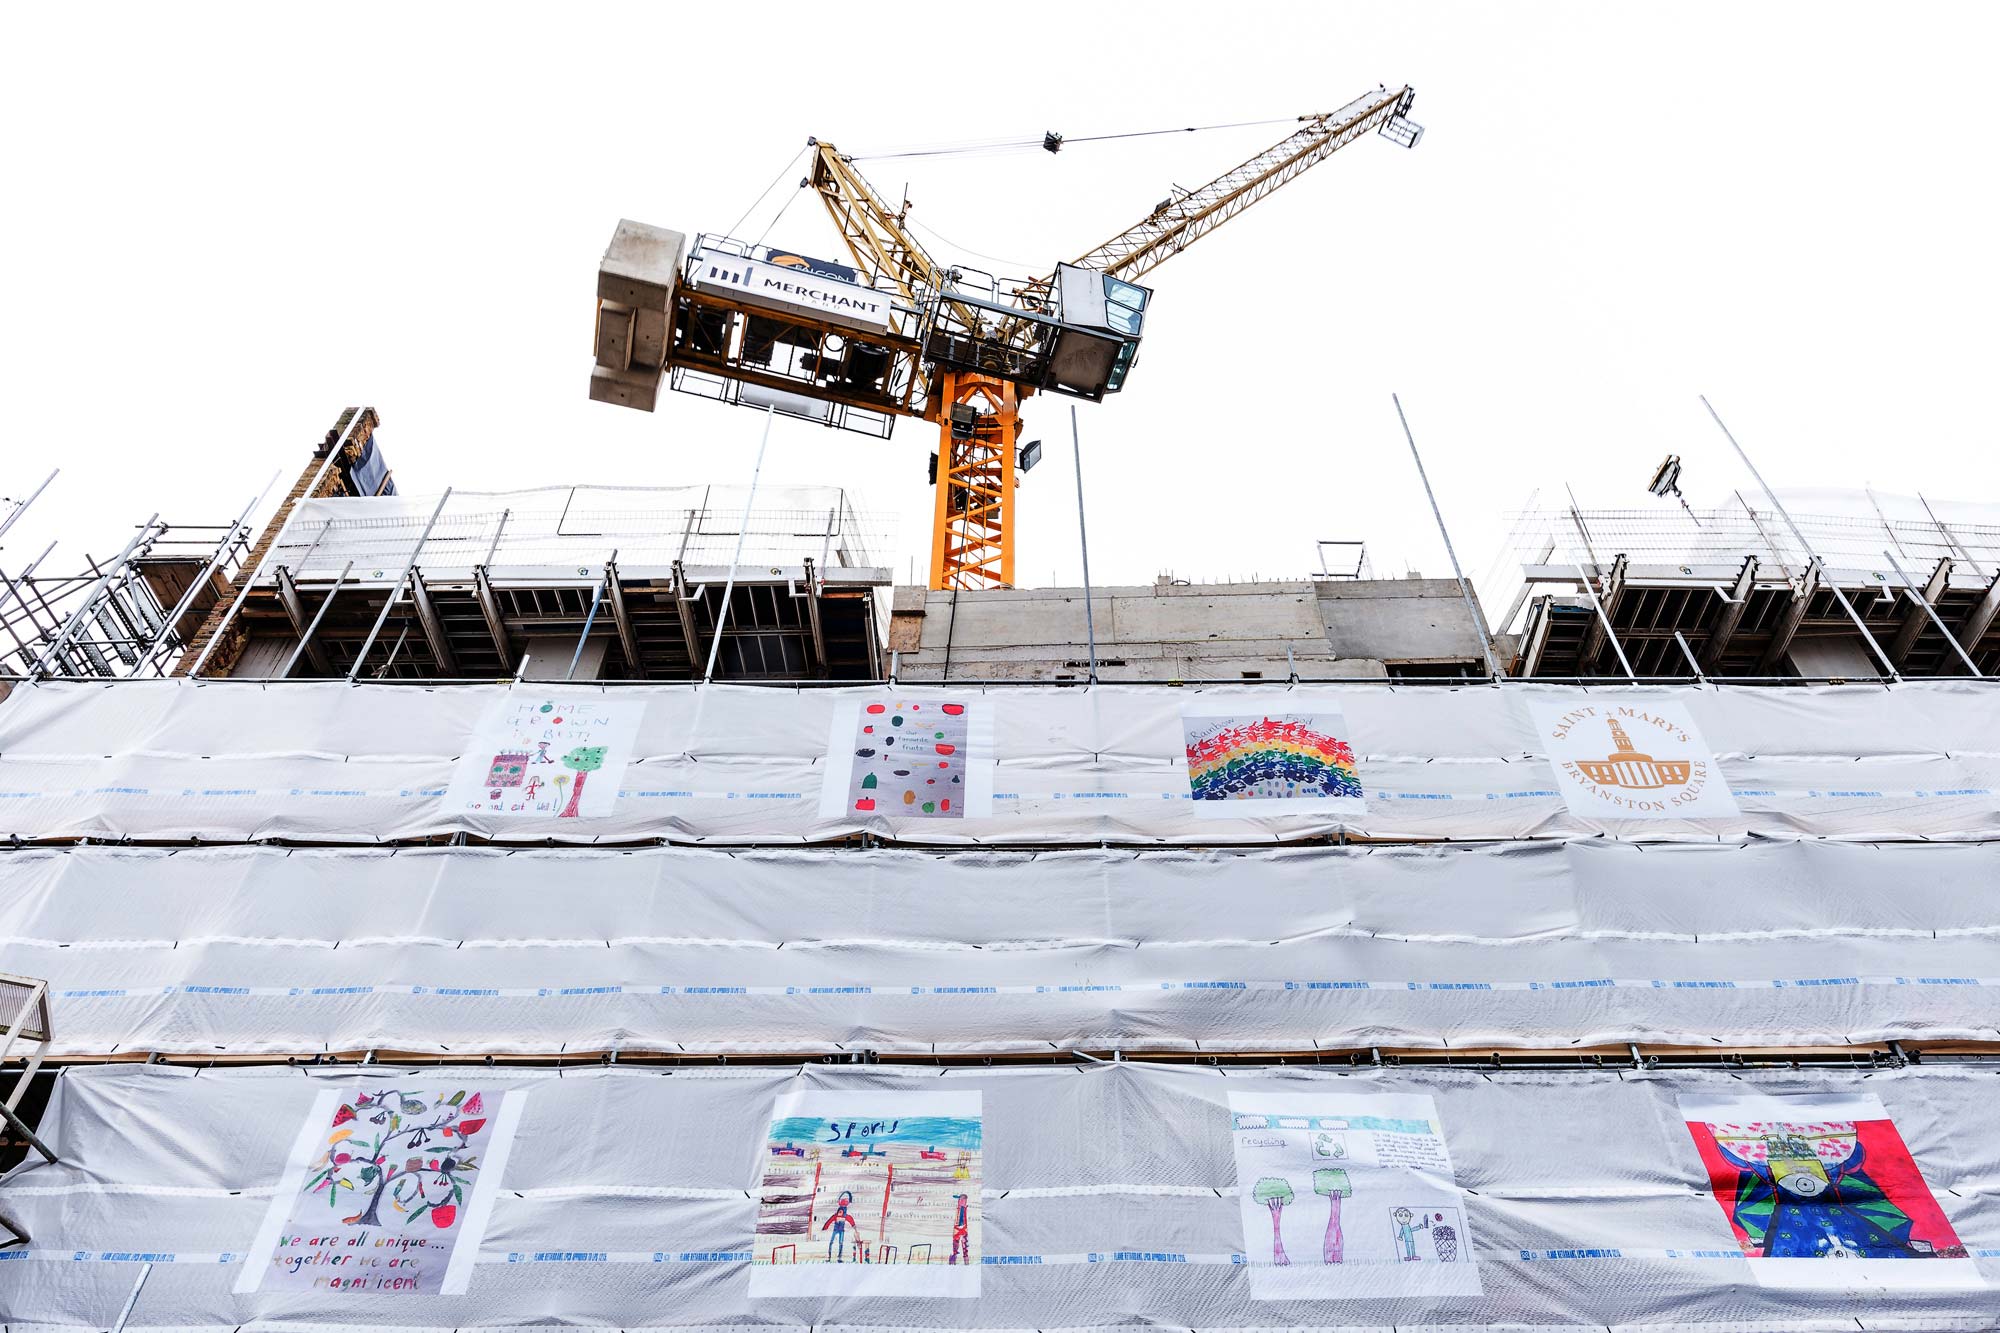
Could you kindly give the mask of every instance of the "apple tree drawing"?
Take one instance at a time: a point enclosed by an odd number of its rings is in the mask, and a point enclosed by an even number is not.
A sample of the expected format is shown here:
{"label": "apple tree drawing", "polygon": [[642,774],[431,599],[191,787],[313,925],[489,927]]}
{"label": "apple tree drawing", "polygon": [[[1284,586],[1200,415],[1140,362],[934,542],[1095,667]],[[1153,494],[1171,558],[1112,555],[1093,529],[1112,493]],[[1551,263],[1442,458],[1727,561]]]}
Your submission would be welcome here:
{"label": "apple tree drawing", "polygon": [[389,1221],[400,1230],[426,1217],[437,1230],[453,1227],[464,1204],[470,1177],[480,1169],[472,1142],[488,1124],[481,1093],[461,1090],[448,1095],[388,1090],[363,1094],[336,1109],[323,1153],[312,1167],[302,1191],[308,1197],[324,1195],[330,1210],[354,1209],[339,1219],[346,1226],[383,1227],[383,1204],[390,1205]]}

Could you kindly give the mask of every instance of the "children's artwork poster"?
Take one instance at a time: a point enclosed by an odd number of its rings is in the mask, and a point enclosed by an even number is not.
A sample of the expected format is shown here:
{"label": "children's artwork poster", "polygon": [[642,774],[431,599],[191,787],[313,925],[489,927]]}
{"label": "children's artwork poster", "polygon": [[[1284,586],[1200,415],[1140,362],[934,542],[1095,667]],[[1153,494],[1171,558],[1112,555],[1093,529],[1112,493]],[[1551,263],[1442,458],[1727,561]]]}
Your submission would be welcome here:
{"label": "children's artwork poster", "polygon": [[1682,1097],[1679,1106],[1706,1169],[1710,1188],[1760,1285],[1809,1289],[1954,1288],[1982,1286],[1976,1266],[1923,1178],[1893,1121],[1874,1095]]}
{"label": "children's artwork poster", "polygon": [[834,709],[819,815],[825,820],[849,820],[877,816],[930,821],[988,817],[991,813],[993,776],[991,704],[977,695],[912,698],[889,696],[861,701],[844,701]]}
{"label": "children's artwork poster", "polygon": [[1433,1101],[1425,1095],[1230,1092],[1229,1105],[1246,1267],[1254,1300],[1432,1297],[1480,1294],[1481,1288],[1463,1204]]}
{"label": "children's artwork poster", "polygon": [[979,1295],[983,1234],[981,1221],[982,1127],[980,1094],[867,1090],[851,1092],[803,1091],[779,1097],[758,1166],[760,1182],[750,1286],[752,1297],[840,1294],[970,1298]]}
{"label": "children's artwork poster", "polygon": [[1570,812],[1588,819],[1669,819],[1736,816],[1739,808],[1712,753],[1684,704],[1643,696],[1592,695],[1589,704],[1530,704],[1536,728]]}
{"label": "children's artwork poster", "polygon": [[645,702],[608,698],[601,694],[535,694],[517,689],[486,713],[458,762],[444,801],[447,811],[509,817],[588,818],[611,814],[627,764],[633,756]]}
{"label": "children's artwork poster", "polygon": [[1184,711],[1182,718],[1189,788],[1197,814],[1229,818],[1282,813],[1324,814],[1331,812],[1360,814],[1365,810],[1364,793],[1349,731],[1340,709],[1323,703],[1288,712],[1245,711],[1221,705],[1201,705]]}
{"label": "children's artwork poster", "polygon": [[235,1288],[238,1293],[265,1291],[391,1292],[451,1295],[466,1291],[526,1094],[458,1085],[327,1089],[316,1098]]}

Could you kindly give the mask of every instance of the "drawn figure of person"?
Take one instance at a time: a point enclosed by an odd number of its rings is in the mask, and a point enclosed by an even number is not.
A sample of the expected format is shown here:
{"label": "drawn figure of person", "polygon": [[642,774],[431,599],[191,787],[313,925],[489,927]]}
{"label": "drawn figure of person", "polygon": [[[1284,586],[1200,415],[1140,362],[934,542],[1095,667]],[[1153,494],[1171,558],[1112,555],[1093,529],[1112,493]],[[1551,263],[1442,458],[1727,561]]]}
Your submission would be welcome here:
{"label": "drawn figure of person", "polygon": [[536,742],[537,748],[537,753],[526,762],[530,764],[555,764],[555,759],[548,754],[548,749],[551,742],[545,741]]}
{"label": "drawn figure of person", "polygon": [[966,1263],[970,1265],[968,1221],[968,1195],[961,1193],[954,1196],[955,1214],[951,1239],[951,1250],[948,1264],[957,1264],[962,1254]]}
{"label": "drawn figure of person", "polygon": [[1431,1230],[1431,1238],[1438,1260],[1442,1262],[1455,1262],[1458,1250],[1458,1238],[1456,1228],[1444,1221],[1442,1214],[1436,1214]]}
{"label": "drawn figure of person", "polygon": [[1721,1155],[1739,1172],[1730,1213],[1748,1240],[1766,1258],[1929,1258],[1928,1249],[1912,1241],[1913,1221],[1864,1170],[1864,1151],[1851,1124],[1829,1124],[1817,1148],[1812,1137],[1794,1131],[1762,1134],[1758,1152],[1747,1138],[1727,1139],[1719,1133],[1716,1140]]}
{"label": "drawn figure of person", "polygon": [[[845,1234],[848,1226],[855,1225],[858,1232],[858,1225],[850,1210],[852,1192],[843,1191],[838,1198],[836,1209],[822,1225],[823,1232],[830,1228],[832,1233],[828,1242],[828,1261],[845,1263]],[[838,1248],[838,1257],[836,1257],[836,1244]]]}
{"label": "drawn figure of person", "polygon": [[1398,1207],[1392,1212],[1397,1244],[1402,1251],[1401,1260],[1407,1262],[1421,1262],[1421,1257],[1417,1250],[1416,1235],[1419,1230],[1428,1230],[1432,1224],[1428,1215],[1419,1221],[1407,1207]]}

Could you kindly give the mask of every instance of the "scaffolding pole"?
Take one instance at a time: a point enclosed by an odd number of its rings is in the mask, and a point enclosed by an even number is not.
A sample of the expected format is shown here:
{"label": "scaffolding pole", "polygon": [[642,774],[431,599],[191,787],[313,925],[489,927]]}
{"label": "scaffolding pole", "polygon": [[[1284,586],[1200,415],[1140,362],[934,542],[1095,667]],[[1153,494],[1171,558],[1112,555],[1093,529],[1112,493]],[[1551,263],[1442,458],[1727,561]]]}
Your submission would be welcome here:
{"label": "scaffolding pole", "polygon": [[391,588],[379,615],[357,654],[347,678],[349,684],[355,681],[368,653],[378,637],[420,557],[421,552],[452,493],[451,488],[446,488],[415,544],[399,577]]}
{"label": "scaffolding pole", "polygon": [[57,636],[44,651],[29,673],[31,678],[46,677],[44,666],[57,657],[86,619],[95,612],[101,599],[110,587],[113,579],[124,571],[132,554],[156,536],[154,529],[159,517],[156,511],[111,564],[109,571],[102,575],[77,610],[70,615]]}
{"label": "scaffolding pole", "polygon": [[1485,661],[1491,678],[1497,681],[1502,676],[1482,617],[1463,574],[1416,444],[1398,396],[1392,393],[1392,399],[1440,532],[1462,596],[1475,629],[1479,636]]}
{"label": "scaffolding pole", "polygon": [[[1704,395],[1700,399],[1716,424],[1786,524],[1812,564],[1824,575],[1829,569],[1808,543],[1801,530],[1765,481],[1753,462]],[[1849,618],[1863,637],[1891,680],[1900,680],[1900,675],[1873,635],[1867,628],[1835,579],[1828,576],[1827,585]]]}

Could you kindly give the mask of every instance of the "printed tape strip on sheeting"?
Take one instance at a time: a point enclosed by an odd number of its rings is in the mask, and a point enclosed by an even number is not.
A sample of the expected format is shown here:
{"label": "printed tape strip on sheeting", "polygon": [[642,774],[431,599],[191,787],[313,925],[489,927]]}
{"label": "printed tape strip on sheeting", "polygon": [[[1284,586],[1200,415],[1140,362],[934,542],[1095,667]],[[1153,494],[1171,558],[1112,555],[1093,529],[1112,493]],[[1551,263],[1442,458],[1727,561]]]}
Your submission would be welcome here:
{"label": "printed tape strip on sheeting", "polygon": [[1657,979],[1603,978],[1455,981],[1431,980],[1175,980],[1114,983],[1022,983],[1002,985],[854,986],[597,985],[536,987],[440,987],[417,985],[348,985],[309,987],[247,986],[177,983],[156,986],[70,988],[51,993],[61,1001],[172,996],[303,999],[377,995],[443,998],[559,999],[591,996],[813,998],[857,996],[906,997],[1188,992],[1567,992],[1620,989],[1656,991],[1799,990],[1851,987],[2000,987],[2000,978],[1880,975],[1774,979]]}
{"label": "printed tape strip on sheeting", "polygon": [[[481,1264],[681,1264],[751,1264],[753,1251],[634,1252],[551,1249],[534,1251],[482,1251],[476,1260]],[[1250,1260],[1242,1253],[1199,1253],[1132,1249],[1060,1254],[999,1254],[982,1256],[981,1266],[1011,1267],[1068,1266],[1131,1263],[1206,1266],[1250,1267]],[[1614,1259],[1650,1261],[1744,1261],[1742,1250],[1604,1247],[1539,1250],[1477,1250],[1473,1257],[1477,1262],[1558,1262]],[[33,1261],[118,1264],[146,1263],[190,1266],[243,1264],[246,1252],[96,1251],[31,1248],[0,1251],[0,1263]],[[1966,1251],[1972,1258],[2000,1258],[2000,1248],[1977,1248]]]}
{"label": "printed tape strip on sheeting", "polygon": [[[0,800],[71,799],[113,795],[168,800],[241,798],[263,800],[398,799],[434,801],[445,796],[446,788],[306,789],[289,787],[165,788],[102,786],[43,790],[0,790]],[[1993,788],[1921,789],[1732,788],[1733,796],[1787,800],[1808,799],[1830,800],[1947,799],[1994,796]],[[821,794],[790,789],[620,789],[615,796],[619,802],[646,800],[778,800],[811,803],[816,812]],[[1483,801],[1525,799],[1562,799],[1557,789],[1533,788],[1473,792],[1431,791],[1374,787],[1367,790],[1365,800]],[[992,800],[1021,802],[1131,800],[1193,802],[1190,792],[1070,790],[1066,791],[995,791]]]}

